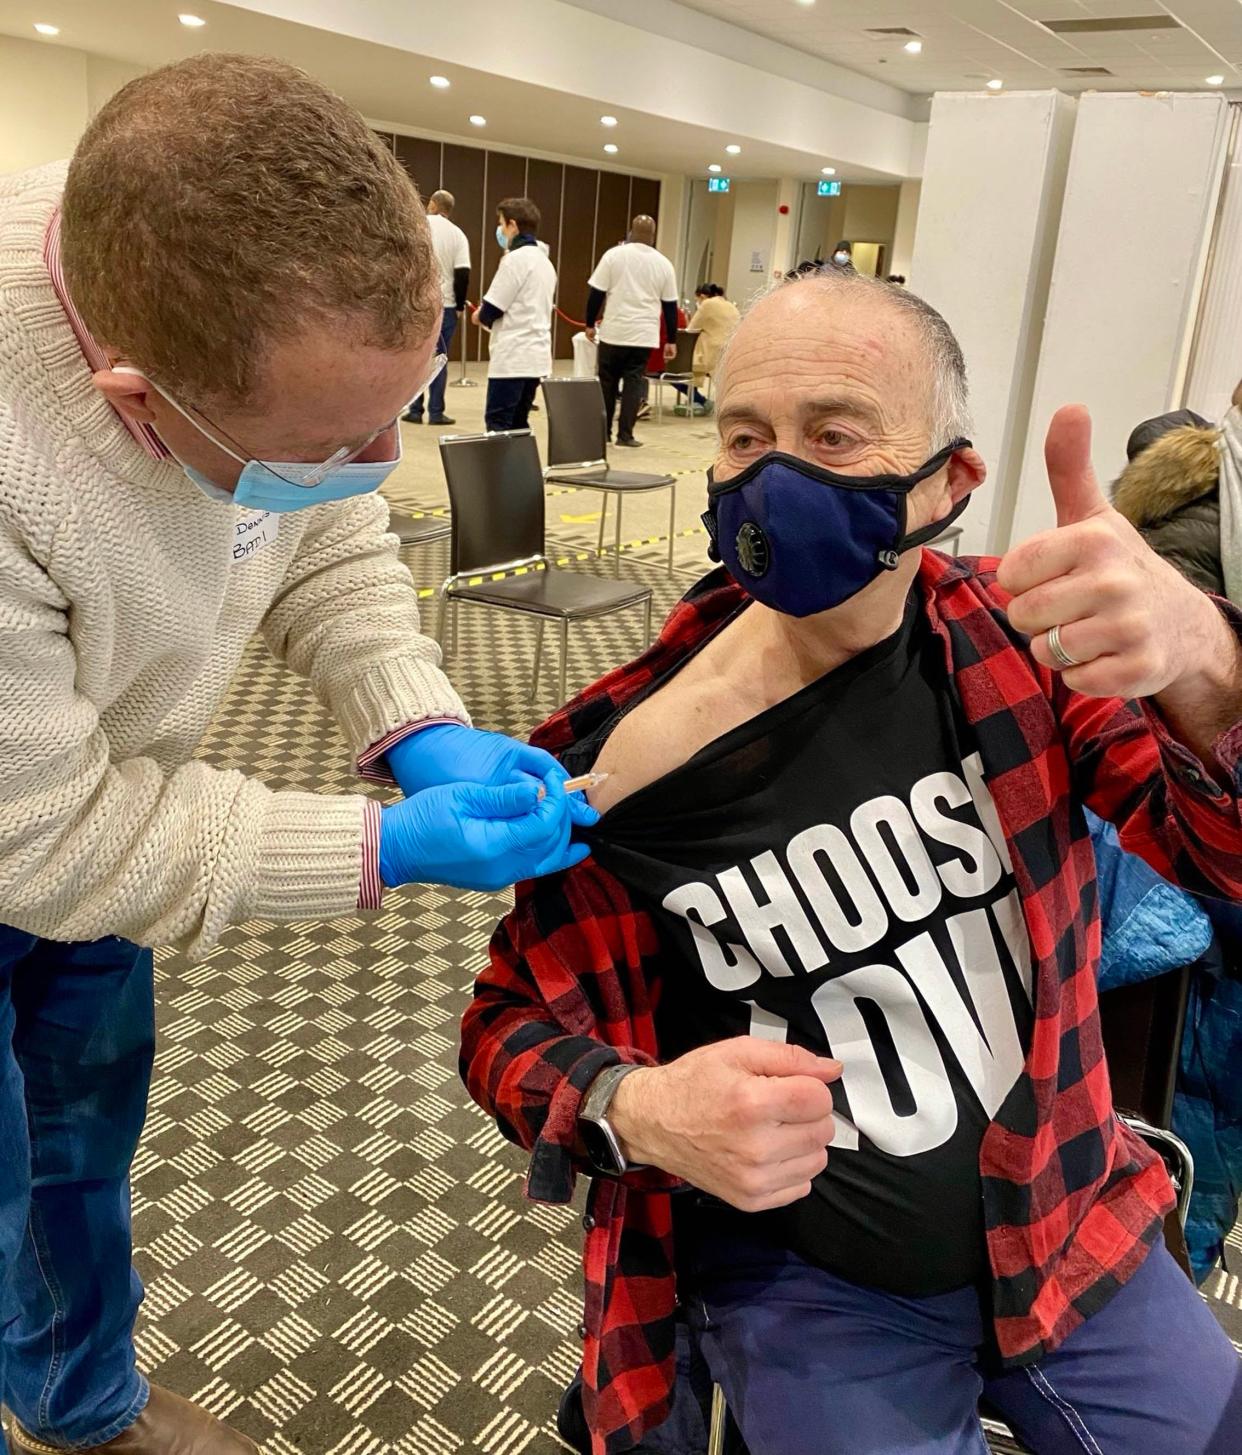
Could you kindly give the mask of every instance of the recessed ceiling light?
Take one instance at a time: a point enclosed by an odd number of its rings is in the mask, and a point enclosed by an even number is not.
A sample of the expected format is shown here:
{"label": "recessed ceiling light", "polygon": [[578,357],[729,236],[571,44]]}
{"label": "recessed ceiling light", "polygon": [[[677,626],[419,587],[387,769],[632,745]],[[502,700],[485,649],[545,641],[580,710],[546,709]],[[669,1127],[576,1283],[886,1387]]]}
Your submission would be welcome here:
{"label": "recessed ceiling light", "polygon": [[986,84],[988,89],[994,91],[998,91],[1003,88],[1004,83],[1002,79],[996,78],[989,80]]}
{"label": "recessed ceiling light", "polygon": [[713,163],[708,165],[707,169],[710,173],[717,174],[721,173],[723,170],[722,165]]}
{"label": "recessed ceiling light", "polygon": [[735,155],[740,154],[742,149],[740,145],[736,144],[730,144],[725,147],[726,154]]}
{"label": "recessed ceiling light", "polygon": [[616,154],[619,150],[617,144],[611,143],[606,143],[603,148],[604,152],[610,154]]}
{"label": "recessed ceiling light", "polygon": [[46,23],[34,23],[34,29],[41,35],[51,37],[59,34],[59,27]]}
{"label": "recessed ceiling light", "polygon": [[825,176],[833,176],[836,172],[836,168],[829,166],[827,166],[821,169],[821,174]]}
{"label": "recessed ceiling light", "polygon": [[618,124],[618,120],[615,116],[609,115],[604,115],[600,117],[600,124],[609,128],[614,127]]}
{"label": "recessed ceiling light", "polygon": [[1223,85],[1225,79],[1223,75],[1217,74],[1205,78],[1207,84],[1214,87]]}
{"label": "recessed ceiling light", "polygon": [[912,39],[905,44],[904,49],[907,53],[914,55],[920,54],[923,48],[923,42],[919,39]]}
{"label": "recessed ceiling light", "polygon": [[196,15],[187,13],[183,13],[178,16],[180,23],[187,28],[202,28],[207,23],[204,19]]}
{"label": "recessed ceiling light", "polygon": [[434,75],[429,78],[429,83],[434,87],[438,89],[448,89],[452,83],[448,78],[441,75]]}
{"label": "recessed ceiling light", "polygon": [[808,8],[816,3],[816,0],[797,0],[797,3],[802,6]]}
{"label": "recessed ceiling light", "polygon": [[474,114],[469,117],[470,124],[477,127],[483,127],[487,124],[485,116]]}

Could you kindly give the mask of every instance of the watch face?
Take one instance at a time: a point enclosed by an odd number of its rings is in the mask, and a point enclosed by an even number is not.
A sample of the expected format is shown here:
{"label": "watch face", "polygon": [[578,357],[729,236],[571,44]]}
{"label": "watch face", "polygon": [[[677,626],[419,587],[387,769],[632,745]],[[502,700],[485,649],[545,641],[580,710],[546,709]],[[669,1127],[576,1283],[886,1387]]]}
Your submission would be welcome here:
{"label": "watch face", "polygon": [[583,1120],[580,1124],[580,1133],[585,1151],[590,1162],[602,1173],[613,1176],[619,1176],[622,1170],[614,1143],[600,1123]]}

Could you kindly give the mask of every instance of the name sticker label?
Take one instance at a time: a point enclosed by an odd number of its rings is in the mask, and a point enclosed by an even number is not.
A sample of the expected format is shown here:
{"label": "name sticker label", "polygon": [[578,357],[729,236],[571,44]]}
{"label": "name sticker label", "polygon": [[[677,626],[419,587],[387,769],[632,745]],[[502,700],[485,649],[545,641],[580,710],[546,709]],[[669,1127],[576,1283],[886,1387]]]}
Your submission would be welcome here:
{"label": "name sticker label", "polygon": [[247,511],[236,520],[232,556],[234,563],[242,563],[252,558],[276,540],[278,531],[279,517],[274,512],[259,510]]}

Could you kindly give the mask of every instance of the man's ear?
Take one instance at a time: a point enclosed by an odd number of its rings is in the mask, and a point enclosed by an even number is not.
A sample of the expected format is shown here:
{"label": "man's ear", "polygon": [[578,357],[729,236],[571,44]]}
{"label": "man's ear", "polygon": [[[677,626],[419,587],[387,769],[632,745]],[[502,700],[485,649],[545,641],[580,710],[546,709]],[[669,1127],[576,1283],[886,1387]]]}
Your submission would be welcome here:
{"label": "man's ear", "polygon": [[152,424],[157,420],[150,407],[149,400],[154,391],[149,382],[140,375],[118,372],[114,369],[104,369],[93,374],[93,384],[111,405],[127,417],[137,422]]}
{"label": "man's ear", "polygon": [[980,453],[971,447],[957,451],[951,458],[947,467],[949,488],[952,500],[955,505],[968,494],[982,485],[987,477],[987,467]]}

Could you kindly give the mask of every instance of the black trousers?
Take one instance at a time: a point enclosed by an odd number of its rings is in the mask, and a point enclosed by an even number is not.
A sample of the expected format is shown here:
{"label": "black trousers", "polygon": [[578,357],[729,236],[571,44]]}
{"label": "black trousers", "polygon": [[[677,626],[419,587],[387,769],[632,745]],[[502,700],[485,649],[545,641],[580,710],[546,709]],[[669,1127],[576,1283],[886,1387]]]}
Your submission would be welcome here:
{"label": "black trousers", "polygon": [[621,396],[617,438],[621,440],[632,438],[635,423],[642,400],[646,363],[651,350],[645,347],[614,345],[601,342],[598,347],[598,369],[605,405],[609,438],[611,438],[619,391]]}
{"label": "black trousers", "polygon": [[538,386],[538,378],[515,378],[488,379],[485,412],[485,423],[487,431],[503,431],[527,428],[530,409],[534,401]]}

